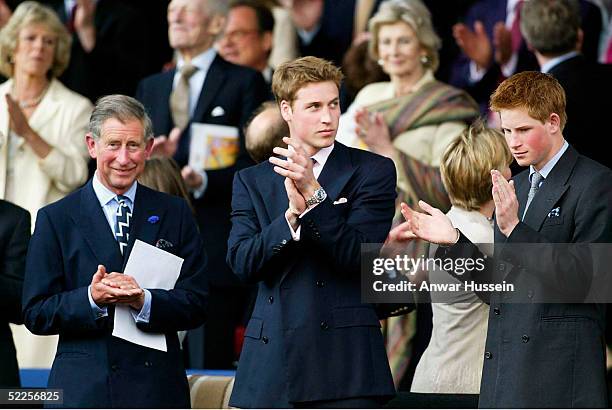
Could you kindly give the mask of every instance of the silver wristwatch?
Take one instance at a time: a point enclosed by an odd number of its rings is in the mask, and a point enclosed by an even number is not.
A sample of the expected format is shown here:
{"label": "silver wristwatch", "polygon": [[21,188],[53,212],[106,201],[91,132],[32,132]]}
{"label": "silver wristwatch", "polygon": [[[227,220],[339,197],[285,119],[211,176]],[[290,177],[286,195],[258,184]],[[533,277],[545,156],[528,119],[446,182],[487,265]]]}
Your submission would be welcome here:
{"label": "silver wristwatch", "polygon": [[306,206],[309,207],[318,204],[322,202],[327,198],[327,194],[323,188],[319,187],[314,193],[313,196],[305,201]]}

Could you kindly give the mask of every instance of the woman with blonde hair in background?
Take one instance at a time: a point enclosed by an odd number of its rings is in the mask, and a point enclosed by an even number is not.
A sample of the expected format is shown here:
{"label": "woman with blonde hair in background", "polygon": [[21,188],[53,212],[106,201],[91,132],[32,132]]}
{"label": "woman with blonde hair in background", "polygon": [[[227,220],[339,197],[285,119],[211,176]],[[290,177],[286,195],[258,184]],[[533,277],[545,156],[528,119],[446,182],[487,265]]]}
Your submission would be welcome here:
{"label": "woman with blonde hair in background", "polygon": [[[359,92],[345,114],[341,117],[337,140],[350,146],[361,147],[393,159],[397,170],[398,180],[398,202],[403,201],[415,207],[419,198],[445,211],[449,208],[450,202],[442,184],[439,168],[442,155],[445,149],[479,114],[477,105],[467,93],[436,80],[433,75],[439,64],[438,51],[442,43],[434,30],[429,9],[419,0],[389,0],[382,3],[378,11],[369,21],[370,42],[369,51],[372,57],[390,77],[390,81],[373,83],[366,86]],[[415,312],[408,315],[389,319],[386,328],[388,353],[395,382],[400,387],[410,380],[409,368],[413,345],[411,341],[415,332]],[[428,244],[423,241],[413,241],[407,245],[406,253],[411,256],[426,254]],[[398,206],[394,226],[402,220]],[[408,378],[400,385],[405,373]]]}
{"label": "woman with blonde hair in background", "polygon": [[[28,210],[31,215],[33,228],[38,209],[65,196],[86,181],[88,153],[85,140],[92,105],[87,99],[69,90],[56,79],[67,67],[70,57],[71,36],[52,10],[34,1],[27,1],[20,4],[0,32],[0,73],[10,79],[0,85],[0,198],[14,203]],[[58,336],[34,336],[21,325],[13,327],[20,367],[51,367]]]}

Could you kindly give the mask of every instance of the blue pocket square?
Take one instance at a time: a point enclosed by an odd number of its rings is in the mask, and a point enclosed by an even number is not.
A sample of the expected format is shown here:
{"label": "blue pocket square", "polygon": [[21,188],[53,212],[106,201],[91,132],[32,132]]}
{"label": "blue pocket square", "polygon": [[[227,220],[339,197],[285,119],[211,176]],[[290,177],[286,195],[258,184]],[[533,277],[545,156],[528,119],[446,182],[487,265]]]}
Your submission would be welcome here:
{"label": "blue pocket square", "polygon": [[560,207],[555,207],[557,208],[553,208],[548,214],[547,217],[550,218],[556,218],[560,216]]}

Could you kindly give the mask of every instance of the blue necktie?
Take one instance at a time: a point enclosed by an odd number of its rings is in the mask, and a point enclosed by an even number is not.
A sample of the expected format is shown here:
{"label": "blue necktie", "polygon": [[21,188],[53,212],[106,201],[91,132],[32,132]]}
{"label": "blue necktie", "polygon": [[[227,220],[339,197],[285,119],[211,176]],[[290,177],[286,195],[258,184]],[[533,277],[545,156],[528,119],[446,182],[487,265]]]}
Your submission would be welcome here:
{"label": "blue necktie", "polygon": [[116,214],[115,229],[115,237],[119,244],[120,249],[122,256],[124,253],[124,249],[128,246],[129,238],[130,222],[132,215],[131,211],[127,203],[128,198],[122,195],[118,195],[116,199],[119,204]]}

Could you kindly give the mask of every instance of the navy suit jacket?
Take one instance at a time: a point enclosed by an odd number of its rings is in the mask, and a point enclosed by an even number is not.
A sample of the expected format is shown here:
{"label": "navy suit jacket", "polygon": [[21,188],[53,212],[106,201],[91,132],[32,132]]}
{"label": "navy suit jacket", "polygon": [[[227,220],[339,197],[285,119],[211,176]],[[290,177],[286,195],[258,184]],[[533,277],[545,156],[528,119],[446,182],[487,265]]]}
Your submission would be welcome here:
{"label": "navy suit jacket", "polygon": [[[391,396],[395,393],[377,314],[372,305],[360,302],[360,252],[362,243],[383,243],[389,230],[394,212],[396,177],[393,161],[368,152],[347,147],[336,142],[318,180],[327,192],[327,199],[308,212],[301,220],[301,240],[294,242],[284,214],[289,205],[282,177],[275,173],[271,164],[267,162],[241,171],[235,176],[232,206],[232,223],[227,260],[236,275],[246,282],[257,282],[259,286],[256,304],[247,328],[230,404],[239,407],[287,407],[290,403],[372,396]],[[346,198],[346,202],[334,204],[339,198]]]}
{"label": "navy suit jacket", "polygon": [[26,253],[30,236],[30,213],[23,208],[0,199],[0,364],[0,388],[19,387],[20,383],[16,352],[9,323],[22,324],[21,305],[21,300]]}
{"label": "navy suit jacket", "polygon": [[[235,165],[219,170],[207,171],[208,185],[203,197],[194,201],[198,222],[201,228],[207,253],[210,257],[209,266],[212,284],[221,286],[236,285],[237,282],[225,264],[226,242],[230,229],[229,212],[231,208],[231,186],[235,171],[254,164],[246,151],[242,130],[252,113],[267,97],[267,88],[261,74],[254,70],[227,62],[217,55],[208,70],[198,102],[190,121],[181,137],[175,158],[181,167],[187,164],[189,159],[190,133],[191,122],[214,124],[238,127],[240,131],[240,151]],[[169,106],[169,102],[175,70],[147,77],[139,84],[136,97],[146,108],[152,120],[155,135],[167,135],[174,126]],[[211,111],[218,106],[222,107],[225,113],[219,116],[212,116]]]}
{"label": "navy suit jacket", "polygon": [[[139,184],[136,193],[130,239],[124,258],[121,253],[90,182],[84,187],[61,200],[43,208],[39,211],[27,258],[23,300],[25,324],[30,331],[38,335],[60,334],[58,349],[50,374],[48,387],[64,389],[64,407],[117,407],[121,408],[148,407],[190,407],[189,393],[182,357],[176,332],[201,325],[205,317],[204,309],[207,296],[207,282],[204,276],[205,256],[195,222],[184,199],[157,192]],[[164,239],[174,246],[163,249],[185,259],[174,290],[149,289],[152,295],[150,322],[137,325],[144,332],[165,333],[168,351],[164,352],[136,345],[112,336],[114,308],[110,305],[108,318],[96,318],[88,300],[88,287],[99,263],[103,264],[108,272],[122,272],[136,239],[153,245],[160,239]],[[148,219],[157,215],[157,223]]]}
{"label": "navy suit jacket", "polygon": [[[542,246],[535,250],[530,246],[526,252],[517,252],[516,244],[612,243],[612,172],[607,168],[579,154],[570,146],[550,172],[530,204],[524,219],[518,224],[507,238],[495,227],[496,252],[499,244],[514,244],[514,247],[503,246],[498,261],[487,270],[489,277],[482,278],[480,272],[473,271],[462,275],[462,280],[474,280],[490,283],[491,276],[516,284],[517,293],[511,294],[496,292],[490,294],[490,312],[479,403],[480,408],[557,408],[576,407],[590,408],[607,407],[608,397],[606,379],[604,329],[604,305],[591,303],[534,303],[529,300],[542,301],[553,290],[556,295],[578,294],[589,286],[589,261],[576,252],[564,252],[562,247]],[[461,234],[459,245],[438,249],[437,257],[450,257],[477,258],[483,255]],[[518,215],[523,215],[530,186],[527,170],[514,177],[519,206]]]}

